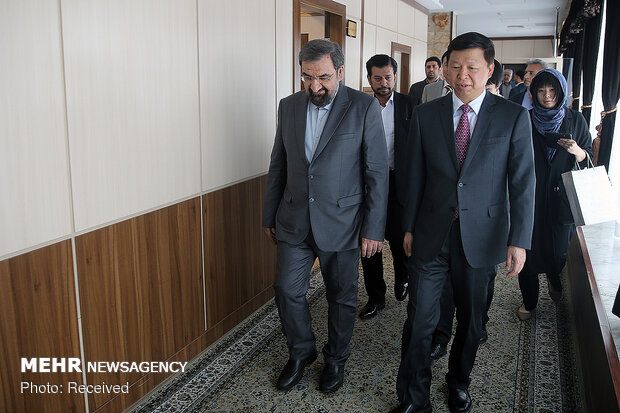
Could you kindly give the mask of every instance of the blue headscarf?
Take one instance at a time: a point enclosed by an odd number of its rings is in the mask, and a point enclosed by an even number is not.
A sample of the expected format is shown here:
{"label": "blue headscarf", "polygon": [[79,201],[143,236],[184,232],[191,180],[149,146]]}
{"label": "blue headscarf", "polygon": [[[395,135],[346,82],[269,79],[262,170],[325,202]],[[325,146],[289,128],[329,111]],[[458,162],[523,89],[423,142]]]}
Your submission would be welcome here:
{"label": "blue headscarf", "polygon": [[[530,91],[532,96],[533,105],[532,112],[532,120],[539,133],[543,135],[548,132],[557,133],[559,130],[566,113],[568,101],[567,88],[567,83],[562,73],[555,69],[544,69],[538,73],[532,80],[530,87]],[[549,73],[557,79],[562,89],[562,101],[553,109],[544,108],[538,101],[537,94],[537,89],[544,85],[540,83],[542,73]],[[558,91],[556,91],[556,96],[558,95]],[[538,77],[538,82],[536,81]]]}

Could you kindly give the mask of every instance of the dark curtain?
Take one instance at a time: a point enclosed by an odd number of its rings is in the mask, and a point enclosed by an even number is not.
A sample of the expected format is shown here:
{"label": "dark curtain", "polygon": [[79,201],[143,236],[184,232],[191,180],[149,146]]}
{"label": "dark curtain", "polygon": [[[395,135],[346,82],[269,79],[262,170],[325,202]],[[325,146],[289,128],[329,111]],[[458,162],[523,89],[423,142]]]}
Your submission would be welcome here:
{"label": "dark curtain", "polygon": [[609,112],[615,109],[620,97],[620,55],[619,51],[620,37],[620,24],[618,24],[618,19],[620,15],[620,1],[616,0],[608,1],[606,13],[606,26],[604,44],[604,51],[602,87],[602,97],[605,113],[602,122],[601,139],[601,143],[598,160],[598,165],[605,165],[609,171],[609,163],[611,152],[612,143],[617,111]]}
{"label": "dark curtain", "polygon": [[574,59],[573,63],[572,80],[573,89],[572,104],[572,109],[576,110],[580,110],[581,100],[581,81],[583,57],[583,32],[577,35],[574,42],[570,46],[566,53],[570,57]]}
{"label": "dark curtain", "polygon": [[[579,110],[582,105],[589,106],[592,100],[594,84],[594,77],[596,70],[596,59],[598,55],[598,48],[600,37],[602,0],[572,0],[570,8],[560,34],[559,52],[565,57],[574,58],[573,79],[573,109]],[[591,109],[587,107],[582,109],[584,115],[589,123]],[[583,96],[580,96],[580,92],[582,81],[583,74]]]}
{"label": "dark curtain", "polygon": [[582,113],[589,126],[590,122],[591,108],[594,91],[597,62],[601,33],[602,13],[598,13],[597,15],[587,21],[584,28],[583,49],[583,62],[582,66],[583,80],[582,109]]}

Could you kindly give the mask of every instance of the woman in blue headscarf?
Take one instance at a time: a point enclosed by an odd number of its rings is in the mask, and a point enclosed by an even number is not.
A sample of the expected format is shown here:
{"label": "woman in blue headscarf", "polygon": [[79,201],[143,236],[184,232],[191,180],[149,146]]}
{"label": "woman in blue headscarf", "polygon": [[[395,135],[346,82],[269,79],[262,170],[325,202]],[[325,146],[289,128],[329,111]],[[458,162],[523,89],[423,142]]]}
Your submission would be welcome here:
{"label": "woman in blue headscarf", "polygon": [[[592,156],[591,144],[592,140],[585,119],[581,113],[567,107],[568,101],[566,80],[560,72],[554,69],[545,69],[537,74],[532,81],[530,87],[534,108],[530,111],[535,161],[536,185],[534,227],[531,249],[527,251],[525,266],[519,275],[519,282],[524,302],[516,314],[523,320],[529,319],[537,304],[539,293],[538,274],[546,273],[550,296],[556,303],[560,298],[562,289],[559,275],[565,264],[568,245],[575,229],[572,215],[561,176],[562,173],[572,170],[578,161],[583,168],[587,165],[586,156]],[[551,134],[570,134],[571,138],[560,138]]]}

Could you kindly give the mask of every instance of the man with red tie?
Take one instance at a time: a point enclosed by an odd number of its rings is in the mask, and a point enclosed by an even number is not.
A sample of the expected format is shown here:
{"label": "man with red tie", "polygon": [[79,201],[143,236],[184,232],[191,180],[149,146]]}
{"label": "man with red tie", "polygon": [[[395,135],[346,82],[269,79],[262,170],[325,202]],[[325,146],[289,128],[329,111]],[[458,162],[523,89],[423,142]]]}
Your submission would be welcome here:
{"label": "man with red tie", "polygon": [[513,103],[485,91],[485,86],[494,69],[494,44],[483,34],[469,32],[452,39],[448,49],[448,70],[454,92],[417,108],[412,117],[407,153],[409,159],[407,201],[404,209],[405,251],[410,258],[410,271],[408,316],[403,330],[402,357],[397,379],[397,392],[400,404],[393,412],[431,412],[430,387],[431,379],[430,356],[432,336],[439,318],[439,303],[444,283],[449,278],[454,288],[457,328],[451,350],[446,378],[449,390],[448,405],[451,412],[470,412],[472,404],[468,388],[482,330],[482,316],[486,308],[488,275],[496,264],[506,260],[510,276],[518,275],[525,261],[525,250],[530,247],[533,223],[535,181],[531,127],[527,110]]}

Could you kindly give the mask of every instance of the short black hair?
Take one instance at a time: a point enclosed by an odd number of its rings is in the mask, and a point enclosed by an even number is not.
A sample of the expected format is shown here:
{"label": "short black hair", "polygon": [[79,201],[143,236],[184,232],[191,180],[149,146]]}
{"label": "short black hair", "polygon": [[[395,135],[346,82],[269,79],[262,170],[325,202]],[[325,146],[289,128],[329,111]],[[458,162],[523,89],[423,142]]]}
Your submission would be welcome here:
{"label": "short black hair", "polygon": [[435,61],[438,65],[440,68],[442,65],[441,60],[436,56],[431,56],[425,60],[425,66],[430,61]]}
{"label": "short black hair", "polygon": [[336,43],[328,40],[320,39],[314,39],[305,44],[301,49],[299,56],[299,62],[300,66],[304,62],[312,62],[320,60],[324,55],[329,54],[333,63],[335,69],[337,70],[344,65],[344,55],[340,46]]}
{"label": "short black hair", "polygon": [[564,92],[562,86],[560,82],[551,72],[542,71],[533,77],[530,86],[530,90],[532,95],[532,99],[537,103],[539,103],[537,100],[537,90],[546,86],[550,86],[554,89],[556,97],[556,105],[554,109],[563,104],[564,98]]}
{"label": "short black hair", "polygon": [[366,63],[366,67],[368,76],[371,76],[372,70],[373,67],[382,68],[391,65],[393,69],[394,74],[398,73],[397,72],[397,62],[391,57],[387,55],[383,54],[378,54],[371,57]]}
{"label": "short black hair", "polygon": [[447,58],[448,54],[448,51],[445,51],[442,56],[441,60],[442,60],[443,62],[444,58]]}
{"label": "short black hair", "polygon": [[522,81],[524,78],[525,74],[525,70],[521,69],[520,69],[516,71],[514,75],[515,77],[519,77]]}
{"label": "short black hair", "polygon": [[476,32],[468,32],[458,36],[451,41],[448,47],[447,54],[449,59],[452,51],[458,51],[470,49],[479,48],[483,50],[485,60],[489,66],[493,63],[495,56],[495,51],[493,42],[488,37]]}
{"label": "short black hair", "polygon": [[486,83],[487,85],[492,84],[496,86],[500,84],[503,80],[503,73],[504,71],[500,62],[495,59],[494,62],[495,66],[493,72],[491,76]]}

